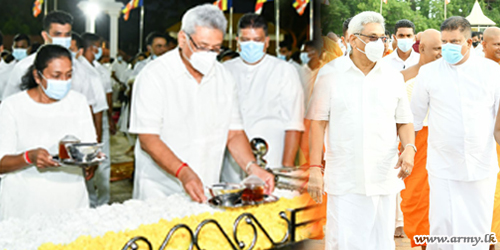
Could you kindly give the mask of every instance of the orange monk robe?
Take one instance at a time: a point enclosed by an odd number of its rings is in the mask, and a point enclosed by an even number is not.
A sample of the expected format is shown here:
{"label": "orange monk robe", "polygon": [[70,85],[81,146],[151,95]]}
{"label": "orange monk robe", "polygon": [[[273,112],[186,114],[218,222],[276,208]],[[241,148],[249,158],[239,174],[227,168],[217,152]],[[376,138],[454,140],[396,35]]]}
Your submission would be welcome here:
{"label": "orange monk robe", "polygon": [[384,57],[392,53],[394,51],[391,49],[387,49],[387,50],[383,56]]}
{"label": "orange monk robe", "polygon": [[338,42],[326,36],[321,37],[323,40],[322,57],[321,59],[325,64],[343,55],[343,53],[339,46]]}
{"label": "orange monk robe", "polygon": [[411,241],[411,246],[414,247],[421,245],[416,245],[413,236],[418,235],[429,235],[430,226],[429,223],[429,192],[428,173],[426,169],[427,147],[428,127],[424,126],[422,130],[418,132],[417,136],[415,140],[415,144],[418,150],[414,159],[414,167],[410,176],[404,179],[406,188],[400,192],[402,200],[401,204],[401,208],[404,218],[404,229],[405,233]]}
{"label": "orange monk robe", "polygon": [[[492,225],[492,232],[497,234],[496,235],[497,239],[498,240],[500,236],[500,172],[498,175],[497,185],[496,188],[494,206],[493,216]],[[496,148],[497,150],[497,156],[499,160],[499,164],[500,162],[500,147],[498,144]]]}

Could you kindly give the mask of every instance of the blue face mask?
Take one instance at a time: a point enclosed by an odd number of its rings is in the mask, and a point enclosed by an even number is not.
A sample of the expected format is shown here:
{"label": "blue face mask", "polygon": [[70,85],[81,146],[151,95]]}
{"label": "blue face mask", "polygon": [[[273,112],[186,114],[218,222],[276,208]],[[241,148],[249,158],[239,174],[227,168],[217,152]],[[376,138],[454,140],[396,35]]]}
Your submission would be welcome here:
{"label": "blue face mask", "polygon": [[307,52],[301,52],[300,54],[300,58],[302,62],[302,64],[307,64],[310,60],[310,59]]}
{"label": "blue face mask", "polygon": [[350,43],[347,43],[347,46],[346,55],[350,55],[351,51],[352,51],[352,47],[351,47]]}
{"label": "blue face mask", "polygon": [[52,99],[59,100],[60,100],[66,96],[71,88],[71,79],[65,80],[46,79],[40,71],[39,73],[42,78],[46,80],[47,82],[47,86],[46,90],[40,83],[40,85],[47,96]]}
{"label": "blue face mask", "polygon": [[59,45],[64,47],[68,50],[71,45],[71,37],[51,37],[51,36],[47,34],[52,40],[52,44],[57,45]]}
{"label": "blue face mask", "polygon": [[75,59],[77,55],[77,52],[70,51],[71,54],[73,59]]}
{"label": "blue face mask", "polygon": [[119,62],[122,62],[123,59],[122,56],[118,56],[117,59]]}
{"label": "blue face mask", "polygon": [[[463,59],[465,55],[461,55],[462,45],[453,44],[449,43],[445,43],[447,44],[442,45],[442,56],[444,60],[451,64],[455,64],[459,62]],[[466,54],[469,52],[468,50]]]}
{"label": "blue face mask", "polygon": [[286,61],[286,55],[280,54],[278,54],[277,57],[279,59]]}
{"label": "blue face mask", "polygon": [[398,48],[403,52],[406,52],[410,50],[415,42],[413,39],[398,39],[397,44]]}
{"label": "blue face mask", "polygon": [[245,62],[252,64],[258,61],[263,58],[265,54],[264,49],[264,42],[247,41],[245,42],[240,42],[240,46],[241,50],[240,55]]}
{"label": "blue face mask", "polygon": [[100,47],[98,47],[98,51],[99,52],[95,53],[95,60],[99,60],[101,58],[103,51],[102,53],[102,48]]}
{"label": "blue face mask", "polygon": [[16,60],[20,61],[21,60],[27,57],[27,49],[19,48],[13,48],[13,50],[12,54]]}

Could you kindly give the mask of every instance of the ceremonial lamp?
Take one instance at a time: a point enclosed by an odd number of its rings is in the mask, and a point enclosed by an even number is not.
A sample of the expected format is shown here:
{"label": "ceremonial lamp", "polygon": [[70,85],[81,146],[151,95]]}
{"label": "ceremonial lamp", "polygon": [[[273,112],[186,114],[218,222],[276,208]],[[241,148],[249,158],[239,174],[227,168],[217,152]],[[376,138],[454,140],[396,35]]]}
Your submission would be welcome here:
{"label": "ceremonial lamp", "polygon": [[253,138],[250,142],[251,148],[254,155],[256,159],[256,164],[265,169],[274,175],[275,179],[276,187],[282,189],[295,190],[301,192],[305,191],[305,184],[307,183],[308,179],[305,173],[305,169],[298,167],[289,167],[273,168],[267,167],[267,162],[264,158],[268,151],[268,144],[264,139],[260,138]]}

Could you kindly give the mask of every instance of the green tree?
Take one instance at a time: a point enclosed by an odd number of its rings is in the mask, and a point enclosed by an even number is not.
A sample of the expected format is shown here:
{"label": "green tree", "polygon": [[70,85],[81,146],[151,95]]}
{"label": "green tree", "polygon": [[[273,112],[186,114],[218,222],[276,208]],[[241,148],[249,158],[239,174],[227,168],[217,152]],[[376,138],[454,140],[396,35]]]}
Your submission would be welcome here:
{"label": "green tree", "polygon": [[[444,20],[444,0],[388,0],[388,4],[382,4],[382,13],[386,22],[386,29],[392,33],[394,32],[394,26],[397,21],[401,19],[409,19],[415,24],[417,32],[430,28],[439,29],[440,25]],[[342,24],[346,19],[355,15],[363,11],[371,11],[380,12],[381,0],[354,0],[350,1],[338,0],[330,0],[330,5],[322,5],[321,14],[321,21],[323,33],[330,31],[341,35],[342,30]],[[447,6],[447,18],[456,15],[465,17],[469,15],[476,0],[452,0]],[[481,0],[479,2],[485,15],[500,25],[500,7],[499,0]]]}

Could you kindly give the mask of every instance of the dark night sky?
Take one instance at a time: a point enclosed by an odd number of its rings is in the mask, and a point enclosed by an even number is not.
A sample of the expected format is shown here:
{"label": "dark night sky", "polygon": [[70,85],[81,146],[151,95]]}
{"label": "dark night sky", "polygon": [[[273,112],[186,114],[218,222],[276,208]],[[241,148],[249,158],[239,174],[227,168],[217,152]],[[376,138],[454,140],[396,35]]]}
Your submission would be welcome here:
{"label": "dark night sky", "polygon": [[[163,31],[181,20],[181,18],[187,9],[202,3],[213,3],[214,0],[144,0],[145,6],[145,24],[144,36],[153,31]],[[42,28],[41,22],[43,18],[43,13],[37,18],[32,17],[31,10],[34,0],[0,0],[0,28],[5,35],[13,35],[16,33],[23,32],[32,35],[38,35]],[[140,11],[136,9],[131,12],[129,20],[125,22],[122,17],[119,21],[119,49],[126,51],[130,54],[134,54],[138,50],[139,38],[139,21]],[[292,6],[293,0],[281,0],[280,4],[281,16],[280,20],[281,24],[281,28],[297,34],[298,40],[303,40],[308,23],[308,15],[298,16]],[[58,9],[66,11],[73,15],[74,19],[74,25],[73,30],[79,33],[85,32],[85,14],[76,6],[79,2],[85,0],[58,0]],[[102,13],[96,18],[96,33],[108,41],[109,38],[109,16]],[[234,10],[235,13],[242,13],[253,12],[256,0],[233,0]],[[270,2],[265,5],[263,14],[267,20],[274,23],[274,2]],[[49,11],[53,9],[54,0],[46,0],[49,4]],[[126,4],[129,0],[117,0]]]}

